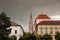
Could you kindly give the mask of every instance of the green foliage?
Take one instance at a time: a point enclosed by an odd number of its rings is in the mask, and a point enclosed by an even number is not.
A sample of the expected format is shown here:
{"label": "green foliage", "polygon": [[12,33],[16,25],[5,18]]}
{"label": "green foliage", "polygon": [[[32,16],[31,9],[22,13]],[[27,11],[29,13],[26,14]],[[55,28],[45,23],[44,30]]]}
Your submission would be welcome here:
{"label": "green foliage", "polygon": [[3,11],[0,15],[0,29],[5,29],[9,27],[10,27],[10,17],[7,17],[7,16]]}
{"label": "green foliage", "polygon": [[1,30],[0,31],[0,40],[10,40],[9,36],[5,34],[5,31]]}
{"label": "green foliage", "polygon": [[22,38],[21,36],[19,40],[36,40],[36,36],[32,35],[34,34],[29,34],[27,35],[23,35]]}
{"label": "green foliage", "polygon": [[55,38],[56,40],[60,40],[60,33],[58,31],[55,36]]}
{"label": "green foliage", "polygon": [[4,33],[8,35],[9,34],[7,29],[6,28],[10,27],[10,17],[6,17],[8,16],[4,13],[6,12],[2,12],[0,15],[0,30],[2,30],[6,32]]}
{"label": "green foliage", "polygon": [[43,35],[41,35],[39,36],[39,40],[52,40],[52,36],[47,34]]}
{"label": "green foliage", "polygon": [[29,34],[27,35],[23,35],[22,38],[21,36],[19,40],[52,40],[52,36],[47,34],[44,35],[36,36],[33,34]]}
{"label": "green foliage", "polygon": [[10,27],[10,17],[7,17],[5,13],[3,11],[0,15],[0,40],[10,40],[9,36],[8,38],[8,33],[9,33],[7,29],[6,28]]}
{"label": "green foliage", "polygon": [[14,35],[13,34],[10,38],[10,40],[17,40],[16,36]]}

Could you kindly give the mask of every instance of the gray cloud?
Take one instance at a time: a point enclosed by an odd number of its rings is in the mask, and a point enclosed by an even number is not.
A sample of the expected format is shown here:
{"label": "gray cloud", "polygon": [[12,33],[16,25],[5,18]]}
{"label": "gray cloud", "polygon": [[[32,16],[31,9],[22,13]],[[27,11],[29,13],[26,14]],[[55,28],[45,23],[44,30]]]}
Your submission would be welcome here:
{"label": "gray cloud", "polygon": [[30,11],[32,11],[33,19],[34,21],[36,17],[42,12],[50,16],[51,18],[51,16],[60,15],[60,0],[0,0],[0,12],[3,11],[5,11],[7,15],[11,17],[11,21],[14,21],[22,25],[25,30],[27,30],[29,25],[28,26],[29,22],[29,17]]}

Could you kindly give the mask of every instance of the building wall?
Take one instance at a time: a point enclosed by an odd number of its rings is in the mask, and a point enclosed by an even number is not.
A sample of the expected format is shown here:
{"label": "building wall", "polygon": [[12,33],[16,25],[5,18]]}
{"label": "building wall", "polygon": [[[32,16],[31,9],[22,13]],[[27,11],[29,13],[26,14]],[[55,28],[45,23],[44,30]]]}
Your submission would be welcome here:
{"label": "building wall", "polygon": [[49,20],[51,19],[36,19],[36,24],[40,23],[40,22]]}
{"label": "building wall", "polygon": [[39,23],[43,21],[52,21],[48,16],[43,14],[44,15],[39,15],[36,19],[34,23],[35,29],[35,34],[38,35],[43,35],[47,33],[47,34],[51,34],[53,39],[54,40],[55,40],[55,37],[54,36],[57,31],[60,32],[60,25],[40,25]]}
{"label": "building wall", "polygon": [[[11,34],[9,34],[10,36],[15,35],[17,37],[17,40],[22,36],[23,36],[23,32],[21,28],[19,27],[21,26],[13,26],[9,27],[11,28]],[[17,30],[17,33],[15,34],[15,30]]]}
{"label": "building wall", "polygon": [[[48,34],[55,35],[55,34],[57,31],[60,32],[60,25],[39,25],[37,26],[38,30],[37,28],[37,33],[38,35],[42,35],[46,33],[47,31]],[[52,34],[51,32],[52,29]]]}

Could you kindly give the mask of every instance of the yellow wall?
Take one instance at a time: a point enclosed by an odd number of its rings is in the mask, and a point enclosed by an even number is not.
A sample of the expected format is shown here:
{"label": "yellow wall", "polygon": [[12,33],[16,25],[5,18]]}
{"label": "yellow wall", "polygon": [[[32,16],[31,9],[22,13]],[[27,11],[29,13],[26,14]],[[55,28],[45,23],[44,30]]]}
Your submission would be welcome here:
{"label": "yellow wall", "polygon": [[[47,33],[50,34],[51,30],[50,28],[52,28],[52,32],[54,32],[50,35],[55,35],[55,33],[56,31],[60,32],[60,25],[38,25],[37,28],[38,28],[37,33],[39,35],[45,34],[46,32],[45,28],[46,29],[47,27]],[[42,28],[43,33],[41,34],[41,26]],[[57,28],[58,29],[56,29],[56,28]]]}

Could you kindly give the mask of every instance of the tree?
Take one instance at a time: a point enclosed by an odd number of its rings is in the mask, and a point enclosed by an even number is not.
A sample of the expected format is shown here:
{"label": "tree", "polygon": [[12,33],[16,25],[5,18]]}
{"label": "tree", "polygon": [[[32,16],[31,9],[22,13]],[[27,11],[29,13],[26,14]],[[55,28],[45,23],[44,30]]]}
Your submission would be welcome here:
{"label": "tree", "polygon": [[52,36],[47,34],[43,35],[41,35],[39,36],[39,40],[52,40]]}
{"label": "tree", "polygon": [[14,35],[13,34],[10,38],[10,40],[17,40],[16,36]]}
{"label": "tree", "polygon": [[23,35],[22,38],[21,36],[19,40],[36,40],[36,36],[32,34],[27,34],[29,35]]}
{"label": "tree", "polygon": [[9,36],[5,35],[5,32],[1,30],[0,31],[0,40],[10,40]]}
{"label": "tree", "polygon": [[60,40],[60,33],[58,31],[55,36],[55,40]]}
{"label": "tree", "polygon": [[6,12],[1,12],[0,17],[0,40],[9,40],[10,38],[8,36],[9,32],[7,31],[11,31],[6,29],[9,27],[10,27],[10,17],[6,17],[8,16],[4,13]]}

